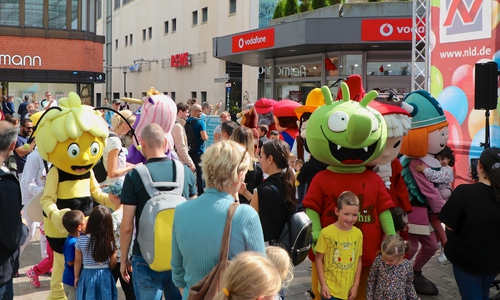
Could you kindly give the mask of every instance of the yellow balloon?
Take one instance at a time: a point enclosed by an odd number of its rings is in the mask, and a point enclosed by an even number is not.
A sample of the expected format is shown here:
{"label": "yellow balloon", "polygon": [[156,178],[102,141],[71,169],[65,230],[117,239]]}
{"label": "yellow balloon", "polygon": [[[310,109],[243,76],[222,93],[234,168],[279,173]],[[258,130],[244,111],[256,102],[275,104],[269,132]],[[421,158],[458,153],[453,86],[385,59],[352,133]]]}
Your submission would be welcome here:
{"label": "yellow balloon", "polygon": [[[473,109],[470,113],[469,115],[468,122],[468,127],[470,138],[473,139],[477,133],[479,131],[483,128],[485,127],[485,110],[477,110]],[[497,110],[491,110],[490,113],[489,121],[490,125],[498,125],[499,123],[499,118]]]}
{"label": "yellow balloon", "polygon": [[491,20],[492,24],[491,25],[493,30],[496,27],[500,21],[500,16],[499,9],[500,11],[500,6],[498,2],[494,0],[492,0],[491,15]]}

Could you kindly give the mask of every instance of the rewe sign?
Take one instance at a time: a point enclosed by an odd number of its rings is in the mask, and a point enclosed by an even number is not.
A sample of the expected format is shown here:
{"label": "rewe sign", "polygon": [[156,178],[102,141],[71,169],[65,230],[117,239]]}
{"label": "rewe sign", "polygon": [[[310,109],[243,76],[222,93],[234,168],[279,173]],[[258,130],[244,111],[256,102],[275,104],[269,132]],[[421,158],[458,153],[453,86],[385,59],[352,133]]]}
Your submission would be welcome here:
{"label": "rewe sign", "polygon": [[275,38],[274,40],[275,35],[274,28],[266,29],[238,35],[232,36],[232,53],[241,52],[255,50],[272,47],[274,46]]}
{"label": "rewe sign", "polygon": [[191,65],[191,61],[190,56],[188,52],[187,52],[179,54],[171,55],[170,64],[171,62],[171,68],[186,67]]}
{"label": "rewe sign", "polygon": [[[401,18],[399,19],[370,19],[362,20],[361,37],[362,41],[412,41],[412,18]],[[417,31],[422,34],[425,33],[425,24],[418,24]]]}

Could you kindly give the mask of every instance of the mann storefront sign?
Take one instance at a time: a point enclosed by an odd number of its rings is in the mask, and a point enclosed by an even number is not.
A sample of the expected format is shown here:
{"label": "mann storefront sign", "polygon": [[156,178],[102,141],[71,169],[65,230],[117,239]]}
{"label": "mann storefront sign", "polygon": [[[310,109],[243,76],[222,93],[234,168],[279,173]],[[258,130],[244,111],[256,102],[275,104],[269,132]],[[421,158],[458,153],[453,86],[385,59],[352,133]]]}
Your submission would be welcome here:
{"label": "mann storefront sign", "polygon": [[16,54],[10,55],[12,54],[0,54],[0,66],[36,66],[41,67],[42,65],[42,60],[40,56],[31,56],[27,55],[23,56]]}

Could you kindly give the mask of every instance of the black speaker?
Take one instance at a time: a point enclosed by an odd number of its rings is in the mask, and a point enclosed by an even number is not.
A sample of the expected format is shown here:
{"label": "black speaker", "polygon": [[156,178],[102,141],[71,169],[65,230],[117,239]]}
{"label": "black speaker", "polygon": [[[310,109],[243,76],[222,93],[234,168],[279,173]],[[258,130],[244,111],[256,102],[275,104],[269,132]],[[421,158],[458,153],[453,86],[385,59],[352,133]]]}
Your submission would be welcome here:
{"label": "black speaker", "polygon": [[497,101],[498,95],[497,91],[498,87],[498,68],[497,63],[493,61],[491,61],[484,63],[475,63],[475,110],[492,110],[496,109],[498,100]]}

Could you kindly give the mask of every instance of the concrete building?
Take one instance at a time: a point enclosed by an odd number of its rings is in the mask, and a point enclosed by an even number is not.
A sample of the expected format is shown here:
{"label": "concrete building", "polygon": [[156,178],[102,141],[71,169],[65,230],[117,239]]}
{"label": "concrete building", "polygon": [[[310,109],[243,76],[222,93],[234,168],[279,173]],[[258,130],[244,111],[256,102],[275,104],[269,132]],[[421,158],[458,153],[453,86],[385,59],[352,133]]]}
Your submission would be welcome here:
{"label": "concrete building", "polygon": [[[150,87],[154,86],[158,91],[167,93],[177,102],[185,102],[191,98],[197,98],[199,102],[207,101],[213,104],[227,98],[231,100],[221,108],[229,110],[229,104],[239,110],[243,99],[256,100],[258,96],[258,68],[224,61],[213,57],[212,37],[258,28],[258,1],[214,0],[184,1],[172,0],[168,1],[152,0],[107,0],[102,3],[103,10],[97,17],[97,32],[106,36],[106,45],[103,57],[103,70],[107,76],[106,84],[95,85],[95,96],[98,102],[106,96],[110,99],[124,97],[141,98]],[[228,95],[225,82],[231,82],[231,88]]]}

